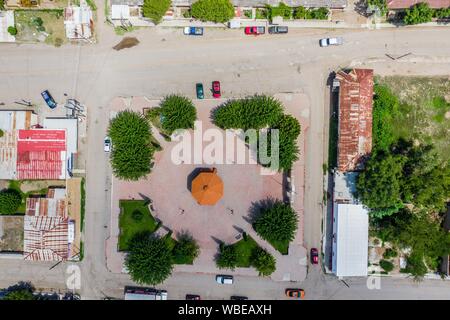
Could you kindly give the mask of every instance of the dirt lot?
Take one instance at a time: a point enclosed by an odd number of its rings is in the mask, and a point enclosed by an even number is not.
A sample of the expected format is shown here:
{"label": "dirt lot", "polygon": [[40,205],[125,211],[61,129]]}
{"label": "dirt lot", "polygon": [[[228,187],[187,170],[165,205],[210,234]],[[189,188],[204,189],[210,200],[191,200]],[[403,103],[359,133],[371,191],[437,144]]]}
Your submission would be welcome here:
{"label": "dirt lot", "polygon": [[24,224],[24,220],[23,216],[0,216],[0,252],[4,251],[15,252],[19,252],[23,251],[23,240]]}
{"label": "dirt lot", "polygon": [[56,46],[60,46],[67,42],[64,26],[63,10],[15,10],[15,17],[16,25],[18,32],[16,38],[18,42],[42,42]]}
{"label": "dirt lot", "polygon": [[434,77],[416,77],[390,76],[376,79],[379,83],[388,85],[391,89],[399,98],[401,103],[399,112],[395,120],[394,129],[397,136],[401,138],[416,140],[421,143],[433,143],[441,156],[445,159],[450,159],[450,145],[448,142],[450,135],[450,78]]}

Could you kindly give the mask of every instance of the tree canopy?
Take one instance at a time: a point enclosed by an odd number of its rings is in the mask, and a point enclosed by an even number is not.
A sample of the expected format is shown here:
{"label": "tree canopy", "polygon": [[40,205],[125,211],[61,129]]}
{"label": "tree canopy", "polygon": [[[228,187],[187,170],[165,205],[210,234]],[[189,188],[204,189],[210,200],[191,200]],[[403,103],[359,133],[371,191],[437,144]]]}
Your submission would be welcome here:
{"label": "tree canopy", "polygon": [[211,21],[217,23],[224,23],[228,21],[234,17],[234,9],[233,5],[230,0],[198,0],[192,4],[191,9],[192,18],[193,17],[202,21]]}
{"label": "tree canopy", "polygon": [[216,260],[216,263],[217,267],[222,269],[225,268],[229,269],[234,270],[237,264],[237,255],[235,247],[232,245],[227,245],[221,244],[219,254]]}
{"label": "tree canopy", "polygon": [[127,110],[119,112],[115,118],[110,121],[109,132],[112,142],[111,164],[116,177],[125,180],[137,180],[150,172],[150,164],[154,152],[154,148],[151,143],[151,130],[148,122],[140,113]]}
{"label": "tree canopy", "polygon": [[142,8],[143,16],[150,19],[156,24],[160,23],[164,15],[168,10],[171,4],[171,0],[144,0],[143,6]]}
{"label": "tree canopy", "polygon": [[178,236],[176,245],[173,249],[172,254],[173,254],[175,263],[184,264],[188,263],[192,263],[195,258],[199,255],[200,249],[197,243],[190,234],[186,233],[182,233],[182,234]]}
{"label": "tree canopy", "polygon": [[173,268],[173,258],[171,250],[164,239],[154,237],[148,233],[144,233],[138,235],[130,241],[129,250],[125,260],[125,264],[128,269],[133,281],[141,284],[154,285],[161,283],[170,276]]}
{"label": "tree canopy", "polygon": [[432,20],[433,14],[433,9],[429,7],[428,3],[424,2],[420,2],[408,9],[406,9],[404,18],[403,22],[408,25],[418,24],[423,23],[429,22]]}
{"label": "tree canopy", "polygon": [[276,269],[276,260],[269,252],[259,247],[255,249],[254,248],[252,255],[252,259],[251,257],[252,264],[258,271],[260,276],[268,276],[272,274]]}
{"label": "tree canopy", "polygon": [[177,95],[170,95],[165,97],[160,104],[159,113],[160,111],[161,123],[162,127],[168,134],[172,134],[175,130],[180,129],[187,129],[194,128],[194,123],[197,117],[196,113],[196,109],[191,100],[183,96]]}
{"label": "tree canopy", "polygon": [[22,202],[22,196],[17,190],[11,189],[6,189],[1,191],[0,192],[0,214],[15,214],[17,211]]}

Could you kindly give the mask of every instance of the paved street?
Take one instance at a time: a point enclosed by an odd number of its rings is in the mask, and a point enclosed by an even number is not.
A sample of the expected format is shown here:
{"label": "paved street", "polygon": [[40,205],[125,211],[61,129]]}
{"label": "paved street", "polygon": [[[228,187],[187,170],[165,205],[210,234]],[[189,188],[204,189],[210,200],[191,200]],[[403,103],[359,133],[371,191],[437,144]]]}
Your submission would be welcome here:
{"label": "paved street", "polygon": [[[63,101],[65,93],[83,103],[88,109],[87,199],[84,237],[85,257],[80,265],[82,272],[82,297],[89,299],[98,299],[105,296],[122,297],[123,285],[132,284],[127,275],[112,275],[105,268],[105,241],[109,233],[111,200],[110,196],[111,172],[102,144],[109,118],[107,106],[114,96],[143,96],[158,98],[175,91],[194,98],[194,83],[200,81],[207,84],[214,80],[221,80],[224,98],[258,93],[301,92],[307,95],[311,106],[310,123],[306,144],[304,242],[305,248],[320,247],[322,210],[322,166],[326,149],[324,131],[327,126],[326,80],[330,71],[351,65],[375,67],[375,73],[390,74],[450,74],[450,43],[442,40],[450,37],[450,28],[331,32],[343,36],[346,42],[342,47],[319,48],[318,41],[326,30],[294,30],[287,35],[254,37],[244,37],[242,30],[207,30],[205,38],[185,38],[179,29],[141,29],[135,33],[141,43],[136,47],[116,52],[111,49],[120,39],[107,27],[99,24],[99,45],[71,45],[55,48],[43,45],[20,45],[2,44],[0,52],[0,101],[11,106],[15,100],[24,99],[41,103],[39,93],[44,89],[49,89],[57,101]],[[349,288],[335,278],[326,276],[314,269],[303,284],[286,284],[254,277],[237,278],[235,285],[226,288],[216,285],[212,276],[176,273],[160,287],[168,289],[170,298],[183,298],[186,293],[197,293],[207,298],[227,298],[233,293],[261,299],[283,298],[283,289],[289,286],[302,286],[310,299],[416,299],[425,296],[431,299],[450,298],[450,282],[426,281],[418,286],[407,280],[383,279],[381,290],[367,290],[365,279],[348,280]],[[48,270],[52,266],[14,260],[0,260],[0,288],[21,280],[29,280],[39,287],[64,289],[67,262]],[[393,61],[384,55],[398,56],[413,53],[399,61]]]}

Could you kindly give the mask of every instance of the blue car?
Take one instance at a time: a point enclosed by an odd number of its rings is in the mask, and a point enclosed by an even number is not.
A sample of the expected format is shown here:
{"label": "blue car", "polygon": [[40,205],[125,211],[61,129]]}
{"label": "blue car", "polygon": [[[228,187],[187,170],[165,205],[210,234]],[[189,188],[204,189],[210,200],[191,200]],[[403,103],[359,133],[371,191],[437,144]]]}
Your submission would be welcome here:
{"label": "blue car", "polygon": [[202,36],[203,34],[203,27],[185,27],[183,32],[185,35],[189,35]]}
{"label": "blue car", "polygon": [[46,91],[41,92],[41,94],[47,105],[52,109],[56,108],[57,104],[51,95],[48,90],[44,90]]}

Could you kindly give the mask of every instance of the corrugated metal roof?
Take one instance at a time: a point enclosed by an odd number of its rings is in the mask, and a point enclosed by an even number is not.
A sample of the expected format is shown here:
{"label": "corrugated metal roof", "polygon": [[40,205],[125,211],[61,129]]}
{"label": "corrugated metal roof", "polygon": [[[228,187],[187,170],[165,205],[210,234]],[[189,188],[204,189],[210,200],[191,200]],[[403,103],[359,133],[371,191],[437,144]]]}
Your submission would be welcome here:
{"label": "corrugated metal roof", "polygon": [[387,5],[389,9],[404,9],[409,8],[414,5],[423,2],[428,3],[428,5],[432,8],[449,8],[450,6],[450,0],[388,0]]}
{"label": "corrugated metal roof", "polygon": [[26,179],[30,180],[41,179],[65,179],[66,169],[66,134],[65,130],[57,130],[38,129],[34,130],[19,130],[17,145],[17,179]]}
{"label": "corrugated metal roof", "polygon": [[338,152],[338,169],[343,172],[348,171],[353,171],[359,169],[365,156],[371,152],[372,146],[372,115],[373,93],[373,70],[369,69],[352,69],[350,72],[340,71],[335,75],[340,84],[339,95],[339,113]]}
{"label": "corrugated metal roof", "polygon": [[334,235],[333,244],[333,263],[332,265],[333,273],[340,277],[357,276],[367,276],[368,260],[368,210],[363,205],[349,204],[340,204],[334,203],[334,214],[333,231]]}

